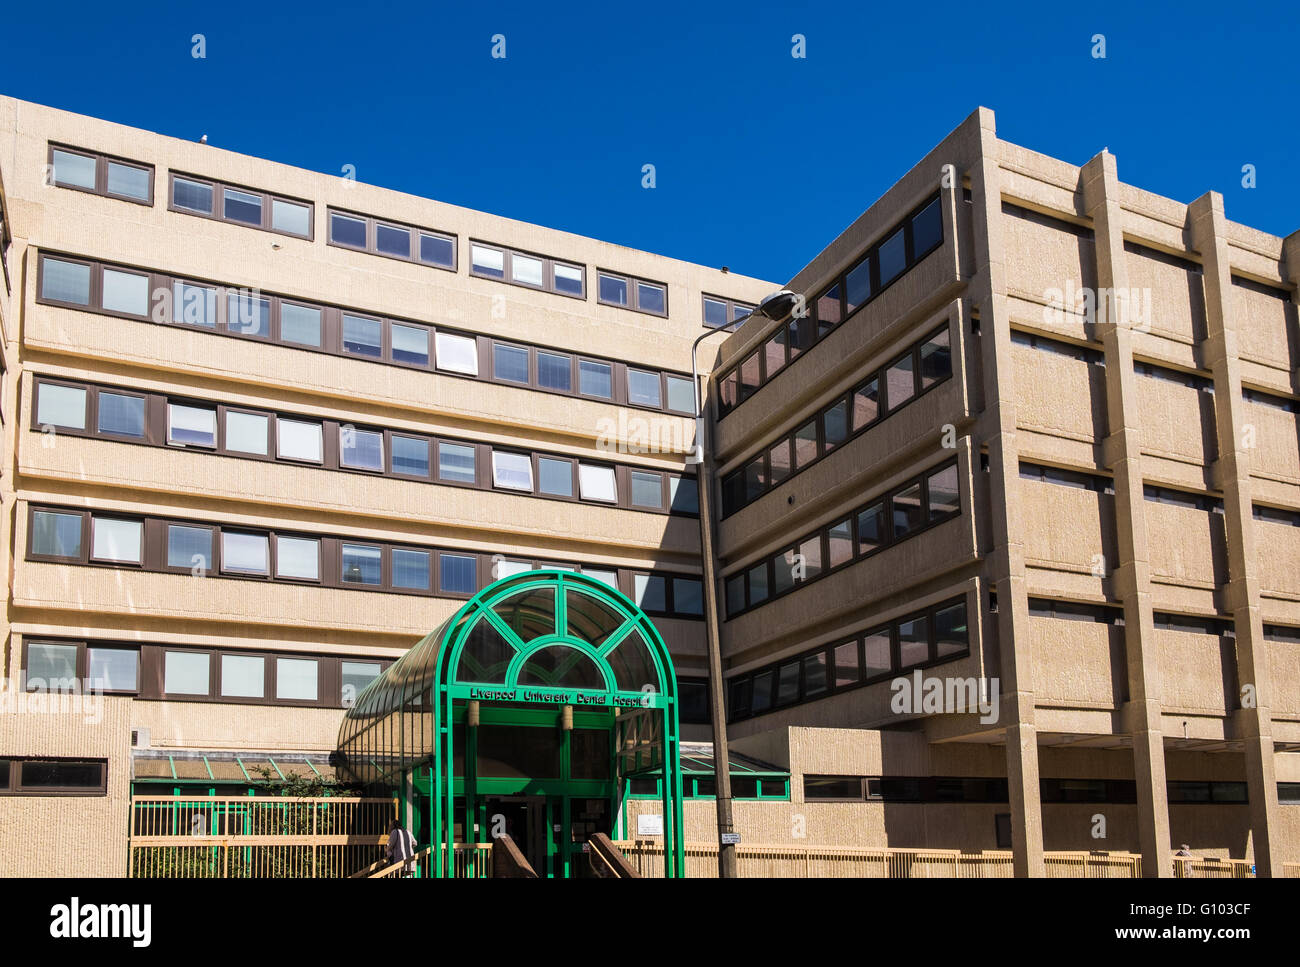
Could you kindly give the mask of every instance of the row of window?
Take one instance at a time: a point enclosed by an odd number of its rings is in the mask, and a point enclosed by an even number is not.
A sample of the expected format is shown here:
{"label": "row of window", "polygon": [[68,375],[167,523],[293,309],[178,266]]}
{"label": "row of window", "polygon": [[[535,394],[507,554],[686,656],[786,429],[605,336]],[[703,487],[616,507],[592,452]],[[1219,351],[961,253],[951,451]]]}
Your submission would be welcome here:
{"label": "row of window", "polygon": [[1155,629],[1217,636],[1235,638],[1235,626],[1230,619],[1191,616],[1157,611],[1153,616]]}
{"label": "row of window", "polygon": [[[803,778],[805,801],[873,801],[907,803],[1008,803],[1008,784],[1005,778],[931,777],[872,777],[807,775]],[[1135,780],[1112,779],[1041,778],[1039,799],[1045,804],[1091,803],[1136,804]],[[1213,803],[1218,804],[1243,804],[1248,802],[1247,783],[1232,781],[1175,781],[1167,781],[1167,801],[1171,804]],[[1279,783],[1279,799],[1294,792],[1282,789],[1285,784]]]}
{"label": "row of window", "polygon": [[1213,395],[1214,391],[1214,384],[1211,378],[1197,374],[1171,368],[1149,362],[1135,361],[1134,368],[1137,374],[1151,378],[1180,385]]}
{"label": "row of window", "polygon": [[1293,526],[1300,527],[1300,511],[1265,506],[1256,504],[1252,506],[1252,517],[1257,520],[1261,520]]}
{"label": "row of window", "polygon": [[[196,175],[169,173],[168,210],[312,240],[315,234],[314,203]],[[457,237],[453,234],[346,210],[328,209],[328,241],[331,245],[455,271],[457,267]],[[50,184],[148,205],[154,203],[154,166],[81,149],[49,145]],[[580,299],[586,299],[586,269],[583,265],[471,240],[471,274]],[[599,269],[597,302],[660,316],[668,316],[668,285]],[[706,295],[704,302],[704,325],[716,326],[719,303],[729,315],[724,325],[740,322],[754,307]]]}
{"label": "row of window", "polygon": [[792,433],[770,445],[739,469],[726,476],[722,483],[722,512],[724,517],[742,508],[847,441],[861,433],[951,376],[952,366],[949,329],[945,326],[920,341],[887,365],[872,373],[860,384],[828,405]]}
{"label": "row of window", "polygon": [[1083,239],[1093,240],[1095,236],[1094,230],[1088,226],[1078,224],[1056,216],[1037,211],[1003,200],[1001,207],[1004,214],[1070,234]]}
{"label": "row of window", "polygon": [[1143,489],[1145,501],[1168,504],[1185,508],[1220,514],[1224,513],[1223,499],[1208,495],[1173,489],[1168,487],[1146,484]]}
{"label": "row of window", "polygon": [[146,699],[176,699],[261,704],[313,705],[332,708],[349,707],[371,681],[378,677],[390,661],[370,658],[281,654],[252,651],[41,639],[24,642],[24,689],[30,692],[72,692],[80,686],[108,693],[137,696]]}
{"label": "row of window", "polygon": [[943,243],[942,214],[939,197],[935,196],[920,206],[805,307],[805,314],[793,318],[775,332],[764,344],[719,378],[718,419],[722,418],[746,400],[788,364],[874,298]]}
{"label": "row of window", "polygon": [[23,758],[1,757],[0,762],[0,796],[34,795],[47,796],[105,795],[107,790],[107,760],[92,760],[27,757]]}
{"label": "row of window", "polygon": [[[301,533],[104,512],[33,506],[30,510],[28,552],[29,560],[136,568],[146,571],[264,580],[329,587],[458,598],[466,598],[497,579],[544,566],[575,570],[572,565],[517,559],[488,554]],[[698,577],[583,566],[581,572],[645,602],[644,611],[672,616],[697,618],[702,615],[702,586]]]}
{"label": "row of window", "polygon": [[[746,776],[733,773],[730,777],[731,797],[735,800],[789,800],[789,778],[782,776]],[[716,799],[716,777],[685,774],[682,778],[683,799]],[[654,776],[628,779],[627,797],[631,799],[662,799],[661,780]]]}
{"label": "row of window", "polygon": [[163,395],[38,378],[32,430],[54,427],[69,433],[133,441],[150,445],[194,448],[223,455],[310,464],[333,470],[356,471],[456,486],[506,490],[556,499],[591,501],[635,510],[698,514],[698,495],[695,478],[626,466],[599,464],[556,454],[503,450],[467,441],[274,413],[216,403],[170,399]]}
{"label": "row of window", "polygon": [[728,620],[789,592],[854,561],[862,559],[937,524],[961,514],[958,465],[954,461],[904,483],[877,497],[845,518],[825,526],[782,549],[769,558],[724,579]]}
{"label": "row of window", "polygon": [[1285,397],[1259,390],[1243,388],[1243,397],[1246,401],[1281,410],[1293,414],[1300,414],[1300,401],[1289,397]]}
{"label": "row of window", "polygon": [[37,297],[40,302],[165,324],[171,324],[428,371],[432,370],[548,392],[604,400],[623,405],[690,414],[695,414],[694,384],[689,376],[642,368],[618,362],[451,331],[439,327],[226,286],[68,256],[41,255]]}
{"label": "row of window", "polygon": [[1113,496],[1115,492],[1113,478],[1027,462],[1022,460],[1019,464],[1019,474],[1020,478],[1080,489],[1085,489],[1105,495]]}
{"label": "row of window", "polygon": [[1077,603],[1044,598],[1029,597],[1028,602],[1028,612],[1031,617],[1049,618],[1099,623],[1122,628],[1125,624],[1122,609],[1113,606]]}
{"label": "row of window", "polygon": [[714,329],[726,329],[733,332],[743,323],[755,309],[754,305],[723,297],[704,294],[703,299],[703,322],[706,327]]}
{"label": "row of window", "polygon": [[1105,359],[1103,351],[1035,334],[1013,329],[1011,333],[1011,343],[1062,356],[1105,368]]}
{"label": "row of window", "polygon": [[969,655],[970,643],[965,600],[951,600],[869,631],[863,635],[781,661],[728,680],[728,721],[736,721],[821,698],[849,689],[892,677],[904,671],[949,661]]}

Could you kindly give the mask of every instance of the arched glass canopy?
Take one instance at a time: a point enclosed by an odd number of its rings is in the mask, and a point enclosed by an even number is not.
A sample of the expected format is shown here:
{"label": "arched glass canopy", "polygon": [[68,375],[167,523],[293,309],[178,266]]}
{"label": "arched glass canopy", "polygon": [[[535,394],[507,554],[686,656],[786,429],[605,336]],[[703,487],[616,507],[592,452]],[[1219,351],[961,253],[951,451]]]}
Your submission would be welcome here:
{"label": "arched glass canopy", "polygon": [[428,777],[433,794],[430,838],[451,848],[455,795],[473,797],[473,748],[466,760],[466,736],[478,717],[466,718],[463,706],[488,704],[523,710],[550,707],[595,713],[611,732],[612,778],[619,782],[628,775],[663,770],[665,846],[666,873],[675,876],[680,869],[681,788],[678,762],[676,684],[671,658],[654,624],[633,602],[603,582],[578,573],[559,570],[536,570],[508,577],[485,588],[371,683],[347,712],[338,739],[344,767],[363,783],[396,788],[414,773]]}

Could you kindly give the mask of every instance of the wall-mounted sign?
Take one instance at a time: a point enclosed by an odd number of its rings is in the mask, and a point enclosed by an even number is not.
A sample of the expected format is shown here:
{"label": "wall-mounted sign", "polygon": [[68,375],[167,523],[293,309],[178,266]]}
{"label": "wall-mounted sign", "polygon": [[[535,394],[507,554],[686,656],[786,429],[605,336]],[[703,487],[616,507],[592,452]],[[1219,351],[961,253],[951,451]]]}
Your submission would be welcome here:
{"label": "wall-mounted sign", "polygon": [[664,823],[662,814],[643,814],[637,816],[637,835],[642,836],[660,836],[664,834]]}
{"label": "wall-mounted sign", "polygon": [[571,689],[536,687],[509,687],[458,683],[448,686],[452,698],[485,701],[494,701],[549,705],[569,705],[588,708],[662,708],[667,704],[664,696],[656,692],[594,692]]}
{"label": "wall-mounted sign", "polygon": [[720,834],[720,840],[723,845],[735,845],[741,843],[741,834],[734,832],[725,832]]}

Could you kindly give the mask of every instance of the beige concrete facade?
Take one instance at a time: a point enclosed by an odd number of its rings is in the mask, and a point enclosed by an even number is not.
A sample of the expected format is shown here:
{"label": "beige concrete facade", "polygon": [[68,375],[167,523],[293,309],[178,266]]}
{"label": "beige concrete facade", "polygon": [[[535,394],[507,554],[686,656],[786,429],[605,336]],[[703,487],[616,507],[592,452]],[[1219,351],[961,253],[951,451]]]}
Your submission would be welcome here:
{"label": "beige concrete facade", "polygon": [[[1124,184],[1109,153],[1079,168],[998,140],[991,111],[977,110],[787,284],[812,304],[825,287],[935,195],[943,241],[724,416],[715,408],[724,377],[770,339],[779,323],[757,317],[701,346],[717,482],[940,329],[950,338],[952,375],[715,523],[718,598],[725,606],[728,582],[808,533],[955,460],[959,512],[720,623],[727,683],[958,600],[964,604],[969,650],[925,667],[924,675],[997,683],[997,714],[896,712],[891,676],[752,715],[734,715],[727,728],[735,750],[789,772],[789,801],[737,802],[736,825],[747,843],[997,849],[1007,815],[1018,874],[1042,875],[1045,850],[1141,851],[1147,875],[1169,875],[1171,849],[1252,861],[1265,876],[1300,858],[1300,805],[1279,802],[1279,783],[1300,784],[1300,644],[1275,631],[1300,628],[1300,528],[1256,509],[1300,513],[1299,235],[1283,240],[1228,221],[1217,194],[1183,205]],[[522,387],[54,304],[40,292],[43,253],[228,286],[689,377],[706,294],[756,305],[776,284],[18,101],[0,98],[0,190],[7,236],[0,491],[7,586],[4,679],[19,680],[31,640],[388,661],[458,609],[464,599],[32,559],[32,507],[171,520],[618,570],[626,593],[639,573],[701,576],[698,518],[376,475],[42,429],[35,419],[38,383],[47,380],[560,456],[636,470],[691,474],[692,415]],[[105,796],[0,795],[0,874],[124,874],[133,757],[172,753],[304,753],[329,756],[343,708],[140,695],[104,697],[102,712],[0,711],[0,757],[84,757],[108,763]],[[168,205],[172,172],[312,204],[310,240],[189,214]],[[329,244],[329,209],[435,230],[457,239],[454,272]],[[804,795],[808,777],[1004,780],[1005,801],[821,801]],[[52,143],[154,167],[151,205],[46,183]],[[471,274],[472,240],[584,267],[585,297],[577,299]],[[708,675],[703,620],[655,616],[683,680]],[[666,284],[666,316],[601,304],[597,271]],[[1148,312],[1138,323],[1053,304],[1053,293],[1139,292]],[[104,846],[92,856],[32,855],[26,846],[49,824],[75,827]],[[1133,801],[1042,801],[1056,781],[1130,783]],[[1245,783],[1248,802],[1169,803],[1165,783]],[[714,840],[712,800],[687,802],[687,840]],[[1116,621],[1069,620],[1043,610],[1055,603],[1096,608]],[[1182,629],[1170,616],[1216,622],[1217,633]],[[682,735],[705,741],[710,727],[692,722]],[[1071,485],[1028,467],[1070,472]],[[646,453],[645,436],[673,443]]]}

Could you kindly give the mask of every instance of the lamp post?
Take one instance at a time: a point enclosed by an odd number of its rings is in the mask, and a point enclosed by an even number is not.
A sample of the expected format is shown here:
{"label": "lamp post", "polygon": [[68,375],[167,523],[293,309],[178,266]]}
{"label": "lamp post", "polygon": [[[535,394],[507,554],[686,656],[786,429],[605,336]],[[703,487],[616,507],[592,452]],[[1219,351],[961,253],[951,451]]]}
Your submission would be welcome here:
{"label": "lamp post", "polygon": [[[710,705],[712,727],[717,819],[719,836],[719,877],[736,878],[737,870],[734,842],[722,842],[722,834],[734,833],[721,650],[720,643],[712,526],[712,477],[708,453],[710,445],[707,419],[704,412],[697,361],[697,351],[701,342],[717,330],[709,330],[696,339],[692,347],[692,368],[696,416],[696,445],[686,461],[698,465],[697,478],[708,660]],[[783,320],[799,303],[799,297],[784,289],[765,298],[751,315],[778,321]]]}

